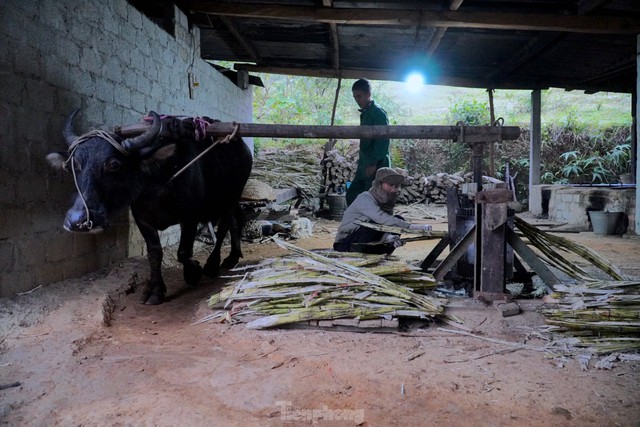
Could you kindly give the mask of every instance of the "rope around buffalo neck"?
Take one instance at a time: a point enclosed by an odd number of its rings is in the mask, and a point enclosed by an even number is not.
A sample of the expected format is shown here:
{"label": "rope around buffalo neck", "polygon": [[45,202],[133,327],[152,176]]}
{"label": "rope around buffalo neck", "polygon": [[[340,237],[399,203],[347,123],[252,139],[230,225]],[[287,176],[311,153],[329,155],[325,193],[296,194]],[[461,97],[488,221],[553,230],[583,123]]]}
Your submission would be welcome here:
{"label": "rope around buffalo neck", "polygon": [[[69,147],[68,151],[69,155],[67,159],[64,163],[65,165],[71,162],[71,169],[75,186],[82,201],[85,209],[86,216],[86,220],[79,226],[81,229],[85,228],[89,230],[93,229],[93,224],[90,218],[90,212],[83,194],[79,187],[73,159],[75,152],[79,145],[94,137],[98,137],[108,142],[122,154],[126,156],[131,155],[112,135],[107,132],[99,130],[92,130],[78,137]],[[170,182],[219,143],[229,143],[235,136],[239,128],[239,124],[235,123],[234,129],[232,133],[224,137],[217,140],[210,146],[192,160],[169,179]]]}
{"label": "rope around buffalo neck", "polygon": [[99,130],[94,130],[77,137],[76,139],[69,147],[68,151],[69,155],[67,159],[64,163],[67,166],[70,161],[71,165],[71,169],[75,186],[82,201],[85,209],[86,219],[83,223],[79,225],[79,229],[85,229],[90,230],[93,228],[93,224],[90,218],[90,212],[83,194],[79,187],[75,167],[75,163],[73,159],[75,152],[79,145],[94,137],[98,137],[108,142],[121,153],[126,156],[130,155],[113,136],[107,132]]}
{"label": "rope around buffalo neck", "polygon": [[188,163],[171,177],[168,182],[170,182],[203,156],[215,146],[219,143],[229,143],[235,136],[239,128],[239,124],[235,123],[234,129],[232,133],[222,138],[220,138],[213,143],[197,156]]}

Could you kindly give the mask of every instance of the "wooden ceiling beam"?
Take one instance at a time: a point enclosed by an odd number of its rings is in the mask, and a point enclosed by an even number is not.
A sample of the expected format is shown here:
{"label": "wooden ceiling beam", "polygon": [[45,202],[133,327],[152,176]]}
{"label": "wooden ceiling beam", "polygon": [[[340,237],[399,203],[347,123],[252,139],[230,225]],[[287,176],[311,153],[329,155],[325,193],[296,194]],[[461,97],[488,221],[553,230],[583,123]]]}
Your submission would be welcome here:
{"label": "wooden ceiling beam", "polygon": [[[332,50],[332,64],[334,69],[338,70],[340,67],[339,56],[340,58],[339,51],[339,40],[338,33],[337,24],[333,23],[329,23],[330,31],[330,35]],[[323,0],[323,7],[333,7],[333,0]]]}
{"label": "wooden ceiling beam", "polygon": [[[566,33],[552,32],[543,32],[528,42],[526,46],[495,70],[487,76],[487,80],[496,81],[505,79],[534,59],[554,46],[566,37]],[[588,13],[610,0],[583,0],[579,5],[578,14],[583,15]]]}
{"label": "wooden ceiling beam", "polygon": [[[371,80],[404,82],[406,76],[399,72],[383,70],[344,69],[340,70],[328,69],[285,67],[262,66],[242,63],[238,63],[234,65],[234,70],[245,70],[252,73],[258,73],[277,74],[293,76],[328,78],[358,79],[364,77]],[[489,86],[484,82],[478,83],[477,79],[470,79],[447,76],[440,76],[437,81],[430,81],[429,85],[438,85],[473,88],[486,88]],[[548,89],[547,85],[543,87],[537,84],[515,84],[506,82],[495,87],[497,89]]]}
{"label": "wooden ceiling beam", "polygon": [[216,3],[200,1],[195,1],[190,4],[191,11],[243,18],[285,20],[355,25],[387,25],[439,27],[499,29],[503,30],[552,31],[600,34],[640,34],[640,21],[637,16],[607,16],[605,20],[599,16],[536,14],[463,11],[422,11],[418,14],[414,11],[382,9],[347,8],[341,9],[321,7],[235,4],[231,3]]}
{"label": "wooden ceiling beam", "polygon": [[[435,33],[430,42],[426,50],[427,57],[431,57],[437,49],[445,34],[447,30],[447,27],[437,27]],[[456,11],[460,7],[464,0],[451,0],[449,6],[449,10]]]}
{"label": "wooden ceiling beam", "polygon": [[499,81],[505,79],[530,61],[534,59],[564,38],[566,34],[560,33],[542,33],[535,37],[530,39],[526,45],[516,53],[511,56],[507,61],[503,63],[487,76],[487,80],[492,81]]}
{"label": "wooden ceiling beam", "polygon": [[606,3],[610,2],[610,0],[583,0],[579,2],[578,9],[578,14],[582,15],[590,12],[600,6],[605,4]]}
{"label": "wooden ceiling beam", "polygon": [[221,21],[227,28],[238,42],[252,59],[254,61],[258,62],[261,58],[255,48],[244,38],[239,30],[233,22],[226,16],[220,16],[219,18]]}

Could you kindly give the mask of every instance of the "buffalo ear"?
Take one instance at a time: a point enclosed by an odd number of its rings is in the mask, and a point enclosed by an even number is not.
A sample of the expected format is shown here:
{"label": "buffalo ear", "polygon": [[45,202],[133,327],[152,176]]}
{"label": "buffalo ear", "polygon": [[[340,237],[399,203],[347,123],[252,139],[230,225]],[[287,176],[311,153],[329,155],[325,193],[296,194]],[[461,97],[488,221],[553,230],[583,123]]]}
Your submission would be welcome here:
{"label": "buffalo ear", "polygon": [[163,146],[156,150],[154,150],[148,153],[141,153],[143,158],[141,164],[141,168],[142,172],[149,175],[153,175],[155,172],[159,171],[161,167],[167,159],[173,156],[176,150],[176,144],[168,144],[170,145]]}
{"label": "buffalo ear", "polygon": [[50,166],[56,169],[61,169],[66,170],[65,163],[67,160],[67,154],[60,152],[54,152],[47,154],[46,159]]}

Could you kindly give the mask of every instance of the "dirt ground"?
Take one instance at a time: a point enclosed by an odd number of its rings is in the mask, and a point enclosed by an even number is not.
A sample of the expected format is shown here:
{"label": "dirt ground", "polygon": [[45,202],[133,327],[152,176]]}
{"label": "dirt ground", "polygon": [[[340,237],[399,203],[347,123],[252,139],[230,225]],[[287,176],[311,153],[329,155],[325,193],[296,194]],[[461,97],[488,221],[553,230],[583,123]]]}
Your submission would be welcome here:
{"label": "dirt ground", "polygon": [[[577,360],[541,351],[547,342],[538,331],[544,320],[537,311],[542,301],[520,300],[523,314],[503,319],[495,309],[467,297],[452,301],[452,312],[465,321],[465,327],[487,340],[460,334],[450,325],[436,325],[393,333],[366,333],[303,329],[247,330],[243,324],[195,323],[211,312],[205,300],[226,282],[221,279],[204,281],[199,287],[185,287],[180,267],[167,268],[164,275],[169,288],[169,301],[157,307],[138,304],[138,292],[132,292],[146,277],[148,269],[145,259],[131,259],[111,268],[79,279],[52,284],[23,295],[0,300],[0,394],[0,423],[13,426],[103,426],[107,425],[200,426],[278,426],[283,425],[358,426],[502,426],[513,425],[560,426],[640,426],[640,362],[616,362],[611,370],[597,370],[592,360],[589,370],[582,370]],[[640,240],[587,233],[563,234],[598,251],[635,279],[640,275]],[[293,242],[303,248],[330,248],[338,223],[321,219],[315,223],[313,237]],[[245,263],[286,253],[273,243],[244,245]],[[411,242],[395,252],[404,259],[419,263],[437,242]],[[112,326],[103,326],[103,310],[113,308]],[[441,210],[433,228],[445,231],[447,223]],[[520,350],[494,340],[525,344],[529,347]]]}

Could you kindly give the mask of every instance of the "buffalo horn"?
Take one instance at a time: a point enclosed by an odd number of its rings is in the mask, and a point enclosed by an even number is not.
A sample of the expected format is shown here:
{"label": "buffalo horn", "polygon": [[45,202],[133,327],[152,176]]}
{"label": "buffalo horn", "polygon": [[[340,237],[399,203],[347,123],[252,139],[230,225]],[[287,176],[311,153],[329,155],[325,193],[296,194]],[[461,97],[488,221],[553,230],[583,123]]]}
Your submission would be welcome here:
{"label": "buffalo horn", "polygon": [[122,144],[123,147],[126,151],[131,152],[144,148],[151,144],[159,134],[162,125],[161,120],[158,114],[151,110],[149,114],[153,117],[153,122],[150,128],[142,134],[133,138],[129,138],[123,141]]}
{"label": "buffalo horn", "polygon": [[73,120],[80,110],[81,109],[77,109],[71,113],[66,119],[63,126],[63,135],[67,144],[70,146],[76,141],[78,137],[75,133],[73,126]]}

